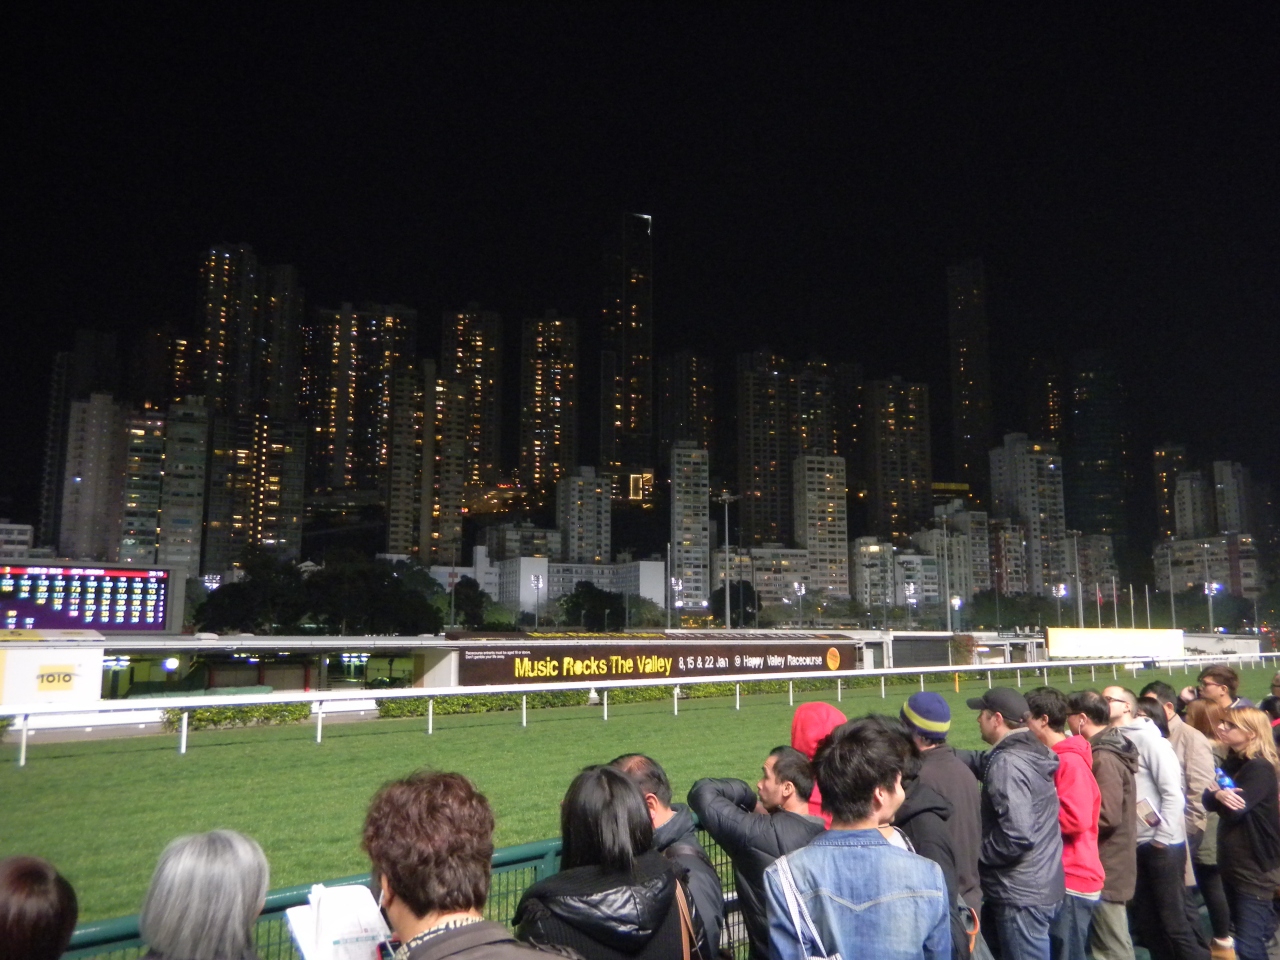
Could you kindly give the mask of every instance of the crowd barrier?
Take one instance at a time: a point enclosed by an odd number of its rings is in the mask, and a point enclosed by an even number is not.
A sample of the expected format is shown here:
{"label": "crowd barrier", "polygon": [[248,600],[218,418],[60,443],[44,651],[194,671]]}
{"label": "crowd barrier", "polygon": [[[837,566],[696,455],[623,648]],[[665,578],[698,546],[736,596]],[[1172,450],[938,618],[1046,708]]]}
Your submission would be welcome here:
{"label": "crowd barrier", "polygon": [[[1214,663],[1229,663],[1241,668],[1280,663],[1280,652],[1234,656],[1212,655],[1177,658],[1053,660],[937,666],[920,666],[850,670],[824,670],[753,675],[730,674],[675,680],[668,678],[416,688],[388,689],[373,694],[379,700],[416,698],[428,700],[427,733],[434,733],[434,699],[451,696],[522,694],[521,725],[527,727],[527,694],[540,692],[578,690],[599,690],[604,720],[608,720],[609,689],[672,686],[672,709],[678,716],[681,685],[733,684],[735,688],[735,709],[741,709],[741,685],[760,682],[824,679],[836,681],[838,700],[842,698],[844,680],[879,678],[881,698],[886,696],[886,678],[919,676],[920,688],[925,689],[926,678],[985,677],[990,688],[996,676],[1013,679],[1017,687],[1022,687],[1024,675],[1041,675],[1047,683],[1049,672],[1066,673],[1069,685],[1075,683],[1075,671],[1089,670],[1090,682],[1096,682],[1099,668],[1118,680],[1122,671],[1136,672],[1141,669],[1183,669]],[[162,708],[182,712],[178,733],[178,753],[187,753],[189,711],[202,708],[298,703],[311,703],[316,725],[316,742],[322,743],[325,705],[370,700],[368,689],[335,692],[301,691],[230,696],[165,697]],[[18,766],[26,766],[30,717],[103,713],[156,711],[155,699],[127,699],[69,703],[0,705],[0,716],[15,717],[19,745]]]}
{"label": "crowd barrier", "polygon": [[[492,860],[493,871],[490,895],[485,911],[487,919],[510,925],[522,893],[533,883],[559,871],[561,844],[559,837],[496,850]],[[145,954],[146,948],[139,936],[138,917],[134,915],[78,925],[64,960],[137,960]],[[306,903],[312,885],[306,884],[271,891],[267,895],[263,912],[256,928],[256,942],[260,960],[298,960],[298,955],[290,937],[284,913],[288,908]],[[728,916],[721,945],[731,949],[738,960],[746,957],[745,931],[738,915],[732,867],[728,857],[703,830],[699,830],[699,837],[723,883]],[[324,881],[326,885],[364,884],[369,882],[369,874]]]}

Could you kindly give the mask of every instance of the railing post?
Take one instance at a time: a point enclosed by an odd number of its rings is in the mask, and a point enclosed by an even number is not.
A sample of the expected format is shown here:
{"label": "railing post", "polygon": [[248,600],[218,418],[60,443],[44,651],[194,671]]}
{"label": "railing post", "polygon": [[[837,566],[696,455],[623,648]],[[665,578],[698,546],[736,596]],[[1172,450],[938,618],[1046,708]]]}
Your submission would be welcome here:
{"label": "railing post", "polygon": [[608,721],[608,702],[609,690],[606,688],[603,693],[602,701],[603,707],[603,720]]}
{"label": "railing post", "polygon": [[183,711],[181,717],[179,752],[180,755],[184,755],[187,751],[188,733],[188,724],[189,712]]}
{"label": "railing post", "polygon": [[675,685],[673,688],[673,716],[678,716],[678,700],[679,686]]}
{"label": "railing post", "polygon": [[735,683],[735,710],[740,710],[740,683]]}
{"label": "railing post", "polygon": [[794,706],[794,681],[788,681],[789,697],[789,705]]}
{"label": "railing post", "polygon": [[992,671],[987,671],[987,675],[988,689],[991,689],[993,685]]}
{"label": "railing post", "polygon": [[1073,669],[1070,665],[1068,668],[1068,675],[1069,685],[1074,684],[1073,675]]}
{"label": "railing post", "polygon": [[522,695],[522,727],[527,727],[527,695]]}
{"label": "railing post", "polygon": [[316,743],[322,743],[323,713],[324,706],[323,701],[316,702],[317,711],[316,734]]}
{"label": "railing post", "polygon": [[25,767],[27,756],[27,746],[29,726],[29,715],[23,714],[21,718],[21,735],[20,740],[19,763],[19,767]]}
{"label": "railing post", "polygon": [[885,679],[883,675],[881,675],[880,680],[881,696],[883,700],[885,697]]}
{"label": "railing post", "polygon": [[923,693],[925,686],[925,676],[922,672],[920,675],[920,688]]}
{"label": "railing post", "polygon": [[1096,669],[1094,665],[1091,665],[1090,668],[1091,678],[1091,682],[1096,680]]}
{"label": "railing post", "polygon": [[1115,664],[1113,663],[1112,667],[1113,673],[1113,679],[1117,679],[1117,669]]}
{"label": "railing post", "polygon": [[428,720],[427,735],[433,735],[433,722],[434,698],[428,698]]}
{"label": "railing post", "polygon": [[1021,671],[1019,667],[1016,671],[1017,679],[1017,685],[1020,689],[1022,685],[1021,678]]}
{"label": "railing post", "polygon": [[842,703],[842,678],[837,678],[837,701]]}

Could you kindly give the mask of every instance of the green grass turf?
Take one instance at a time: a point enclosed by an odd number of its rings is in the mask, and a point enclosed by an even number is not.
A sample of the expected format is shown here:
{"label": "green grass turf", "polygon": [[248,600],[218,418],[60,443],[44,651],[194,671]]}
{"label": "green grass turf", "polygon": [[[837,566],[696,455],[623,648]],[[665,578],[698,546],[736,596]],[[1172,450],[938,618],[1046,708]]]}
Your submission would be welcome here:
{"label": "green grass turf", "polygon": [[[17,768],[15,745],[0,746],[0,856],[23,853],[49,858],[75,884],[84,920],[136,913],[160,850],[175,836],[224,826],[257,837],[271,862],[273,888],[366,871],[358,839],[366,803],[379,784],[423,766],[460,771],[474,779],[495,807],[499,847],[557,835],[559,800],[572,776],[584,765],[632,751],[648,753],[665,765],[679,799],[699,776],[737,776],[754,784],[762,758],[773,746],[788,742],[792,710],[785,695],[743,696],[741,712],[734,711],[732,698],[683,701],[675,718],[669,701],[611,706],[608,723],[597,706],[530,711],[528,729],[519,727],[519,713],[436,717],[434,736],[425,737],[425,718],[325,725],[323,745],[314,743],[314,725],[191,733],[186,757],[176,754],[177,735],[30,745],[27,768]],[[952,744],[980,747],[975,720],[962,701],[985,688],[985,682],[972,682],[956,694],[950,684],[928,685],[948,696],[954,710]],[[850,717],[873,711],[895,713],[914,687],[889,687],[884,701],[876,688],[847,692],[840,706]],[[1241,691],[1256,700],[1265,693],[1271,670],[1246,671]],[[835,691],[797,696],[795,700],[835,700]],[[1076,674],[1074,689],[1089,685],[1088,670]],[[1134,688],[1148,681],[1168,674],[1140,674]],[[1066,677],[1053,676],[1054,685],[1067,690]],[[1189,681],[1180,673],[1171,680],[1177,688]],[[1037,685],[1026,676],[1024,690]]]}

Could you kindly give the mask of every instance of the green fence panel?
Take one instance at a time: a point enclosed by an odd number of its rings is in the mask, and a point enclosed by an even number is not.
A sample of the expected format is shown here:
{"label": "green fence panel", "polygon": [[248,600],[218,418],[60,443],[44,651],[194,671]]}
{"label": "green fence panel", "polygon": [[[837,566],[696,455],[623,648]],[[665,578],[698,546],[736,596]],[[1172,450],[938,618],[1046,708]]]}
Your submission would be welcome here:
{"label": "green fence panel", "polygon": [[[510,926],[517,906],[524,891],[535,882],[558,871],[560,863],[561,840],[555,838],[496,850],[493,857],[491,890],[484,914],[489,919]],[[137,915],[78,925],[64,960],[137,960],[145,954],[146,948],[139,936]],[[291,939],[284,913],[287,909],[307,902],[311,883],[274,890],[268,893],[263,913],[255,930],[258,953],[261,960],[300,960]],[[746,942],[740,919],[736,914],[733,871],[729,857],[700,829],[699,837],[722,881],[730,914],[723,945],[732,949],[738,958],[745,957]],[[362,874],[324,881],[327,886],[369,883],[369,874]]]}

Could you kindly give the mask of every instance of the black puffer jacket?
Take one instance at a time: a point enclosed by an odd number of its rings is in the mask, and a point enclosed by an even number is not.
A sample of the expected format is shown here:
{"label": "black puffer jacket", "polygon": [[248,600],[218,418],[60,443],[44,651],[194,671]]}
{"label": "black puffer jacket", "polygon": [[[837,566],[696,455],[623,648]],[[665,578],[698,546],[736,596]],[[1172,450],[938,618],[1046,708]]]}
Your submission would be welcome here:
{"label": "black puffer jacket", "polygon": [[956,858],[949,823],[954,811],[951,803],[931,787],[917,779],[903,780],[906,798],[895,814],[893,823],[904,833],[918,854],[937,863],[942,869],[947,891],[953,941],[953,959],[964,960],[969,956],[968,936],[956,907],[959,894]]}
{"label": "black puffer jacket", "polygon": [[525,891],[514,915],[517,938],[535,944],[552,944],[571,948],[589,960],[676,960],[682,955],[680,917],[676,899],[677,879],[672,865],[655,849],[637,858],[630,874],[613,873],[596,866],[570,868],[536,883]]}
{"label": "black puffer jacket", "polygon": [[779,857],[801,848],[826,829],[821,818],[792,812],[780,811],[767,815],[754,812],[757,798],[751,787],[742,780],[706,778],[693,783],[688,795],[689,802],[706,830],[732,860],[741,912],[748,936],[750,955],[754,960],[767,960],[771,957],[764,890],[764,871]]}
{"label": "black puffer jacket", "polygon": [[654,831],[653,846],[669,860],[684,868],[687,891],[692,899],[691,909],[702,955],[710,956],[716,952],[724,922],[724,897],[721,881],[698,839],[694,818],[688,806],[681,804],[672,804],[672,817]]}

